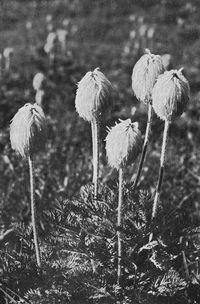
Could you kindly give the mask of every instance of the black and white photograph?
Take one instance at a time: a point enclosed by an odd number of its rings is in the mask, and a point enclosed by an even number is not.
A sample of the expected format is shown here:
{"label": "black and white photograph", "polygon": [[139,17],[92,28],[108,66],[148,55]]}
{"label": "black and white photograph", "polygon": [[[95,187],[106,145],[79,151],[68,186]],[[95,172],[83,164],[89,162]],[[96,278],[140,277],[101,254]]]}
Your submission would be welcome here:
{"label": "black and white photograph", "polygon": [[0,0],[0,304],[200,304],[200,0]]}

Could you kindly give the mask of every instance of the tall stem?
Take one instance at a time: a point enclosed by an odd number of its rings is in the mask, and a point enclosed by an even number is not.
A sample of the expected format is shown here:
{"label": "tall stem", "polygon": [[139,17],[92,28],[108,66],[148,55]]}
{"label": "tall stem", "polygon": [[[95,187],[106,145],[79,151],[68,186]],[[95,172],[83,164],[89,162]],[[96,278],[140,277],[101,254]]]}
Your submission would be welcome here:
{"label": "tall stem", "polygon": [[35,247],[36,257],[38,267],[41,267],[40,249],[39,247],[38,238],[37,223],[36,218],[36,214],[35,195],[35,190],[34,165],[33,157],[29,156],[28,161],[29,161],[30,179],[30,183],[31,201],[31,210],[32,220],[33,234]]}
{"label": "tall stem", "polygon": [[120,286],[121,280],[121,269],[122,251],[122,238],[121,234],[122,222],[122,212],[123,194],[123,170],[121,167],[119,170],[119,186],[118,203],[118,217],[117,221],[118,227],[117,235],[118,239],[118,272],[117,270],[118,283]]}
{"label": "tall stem", "polygon": [[92,133],[92,137],[93,155],[93,174],[94,192],[94,198],[97,199],[98,195],[98,187],[99,169],[99,137],[100,129],[99,122],[99,118],[97,115],[91,122]]}
{"label": "tall stem", "polygon": [[167,144],[168,134],[170,123],[169,121],[165,120],[165,124],[163,136],[162,148],[161,152],[160,163],[159,176],[156,189],[156,192],[153,205],[152,216],[152,220],[154,219],[156,215],[158,202],[160,194],[162,184],[164,169],[165,160],[166,148]]}
{"label": "tall stem", "polygon": [[152,106],[149,102],[148,107],[148,118],[146,127],[145,138],[144,140],[142,152],[138,168],[136,176],[133,187],[133,190],[135,190],[137,186],[141,173],[142,169],[146,154],[148,144],[151,125],[152,118],[152,114],[153,110],[152,111]]}

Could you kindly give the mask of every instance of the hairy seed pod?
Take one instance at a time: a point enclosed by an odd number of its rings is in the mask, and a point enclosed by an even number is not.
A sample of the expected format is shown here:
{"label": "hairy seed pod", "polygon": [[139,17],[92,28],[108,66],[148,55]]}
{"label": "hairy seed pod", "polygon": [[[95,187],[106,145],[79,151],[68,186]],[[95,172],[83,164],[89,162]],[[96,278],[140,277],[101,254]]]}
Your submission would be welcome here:
{"label": "hairy seed pod", "polygon": [[38,74],[37,72],[33,79],[33,87],[36,91],[41,90],[42,90],[45,83],[46,78],[44,74],[40,72]]}
{"label": "hairy seed pod", "polygon": [[45,145],[46,135],[46,123],[45,116],[41,107],[35,104],[33,105],[28,103],[21,107],[18,111],[13,118],[10,125],[10,139],[12,148],[23,157],[33,156],[33,154],[43,149]]}
{"label": "hairy seed pod", "polygon": [[54,32],[50,32],[47,37],[46,43],[49,45],[54,45],[56,41],[57,37],[57,34]]}
{"label": "hairy seed pod", "polygon": [[5,48],[3,52],[3,56],[6,58],[10,58],[8,57],[13,56],[14,52],[14,49],[10,47],[6,48]]}
{"label": "hairy seed pod", "polygon": [[178,117],[183,113],[190,98],[190,91],[189,84],[187,80],[182,73],[182,69],[176,70],[167,71],[163,74],[159,76],[157,81],[153,89],[152,97],[153,103],[153,107],[155,112],[162,120],[166,120],[170,122]]}
{"label": "hairy seed pod", "polygon": [[164,68],[162,62],[161,56],[152,54],[151,53],[147,48],[146,50],[146,54],[145,54],[138,60],[133,69],[132,76],[132,88],[134,93],[138,100],[143,102],[148,104],[151,100],[152,90],[155,83],[159,75],[164,72]]}
{"label": "hairy seed pod", "polygon": [[81,80],[78,84],[78,88],[76,94],[75,105],[77,111],[81,117],[88,121],[92,121],[92,120],[109,102],[111,95],[112,86],[110,82],[102,72],[97,67],[93,72],[89,71]]}
{"label": "hairy seed pod", "polygon": [[124,120],[120,120],[120,122],[110,129],[106,138],[106,149],[108,161],[109,165],[119,170],[119,169],[128,164],[135,161],[135,160],[142,149],[142,140],[141,133],[138,128],[138,123],[131,123],[131,119]]}

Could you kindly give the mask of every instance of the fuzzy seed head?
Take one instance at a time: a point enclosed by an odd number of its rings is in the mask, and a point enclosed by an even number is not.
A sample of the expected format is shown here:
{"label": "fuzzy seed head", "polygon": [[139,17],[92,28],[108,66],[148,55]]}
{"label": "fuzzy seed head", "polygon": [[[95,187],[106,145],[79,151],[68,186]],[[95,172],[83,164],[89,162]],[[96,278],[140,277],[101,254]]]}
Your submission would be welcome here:
{"label": "fuzzy seed head", "polygon": [[63,29],[59,29],[56,31],[57,35],[58,41],[62,43],[66,42],[67,30]]}
{"label": "fuzzy seed head", "polygon": [[170,122],[181,115],[185,109],[188,102],[190,98],[190,91],[189,84],[187,80],[182,73],[182,69],[180,70],[173,70],[167,71],[163,74],[159,76],[157,81],[153,89],[152,99],[154,111],[162,120],[166,120]]}
{"label": "fuzzy seed head", "polygon": [[86,120],[90,121],[95,118],[97,114],[101,112],[105,106],[109,105],[109,101],[111,97],[112,86],[110,82],[102,72],[97,67],[93,72],[89,71],[81,80],[78,84],[78,88],[76,93],[75,104],[76,109],[79,115]]}
{"label": "fuzzy seed head", "polygon": [[120,168],[125,166],[132,162],[134,162],[142,149],[142,140],[141,133],[138,128],[138,123],[131,123],[130,118],[124,121],[122,120],[108,131],[108,134],[106,138],[106,151],[109,165],[119,170]]}
{"label": "fuzzy seed head", "polygon": [[28,103],[21,107],[18,111],[13,118],[10,125],[10,139],[12,148],[19,154],[23,157],[33,156],[37,152],[43,149],[45,145],[46,133],[46,123],[45,116],[41,107],[35,104],[33,105]]}
{"label": "fuzzy seed head", "polygon": [[145,54],[138,60],[133,69],[132,76],[132,88],[134,93],[138,100],[147,103],[151,102],[152,92],[153,87],[159,75],[164,72],[164,68],[162,62],[161,56],[157,55],[151,54],[149,50],[147,49]]}
{"label": "fuzzy seed head", "polygon": [[46,43],[49,45],[54,45],[56,41],[57,37],[56,33],[54,32],[50,32],[47,37]]}
{"label": "fuzzy seed head", "polygon": [[46,79],[44,74],[40,72],[38,74],[37,72],[33,79],[33,87],[37,92],[37,90],[41,90],[43,87],[45,82],[45,78]]}
{"label": "fuzzy seed head", "polygon": [[6,58],[8,58],[14,55],[14,49],[10,47],[6,47],[8,48],[5,48],[3,52],[3,56]]}

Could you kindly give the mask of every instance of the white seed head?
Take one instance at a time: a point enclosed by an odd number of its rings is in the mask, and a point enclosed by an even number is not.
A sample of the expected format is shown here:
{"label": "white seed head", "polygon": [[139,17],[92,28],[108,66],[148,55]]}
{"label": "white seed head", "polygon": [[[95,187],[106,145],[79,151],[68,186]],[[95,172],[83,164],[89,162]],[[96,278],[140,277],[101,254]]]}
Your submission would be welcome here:
{"label": "white seed head", "polygon": [[109,165],[114,168],[118,169],[129,164],[130,163],[135,161],[138,155],[142,149],[142,140],[141,133],[138,128],[138,123],[131,123],[130,118],[124,121],[122,120],[108,131],[108,134],[106,138],[106,151]]}
{"label": "white seed head", "polygon": [[147,29],[147,26],[144,24],[142,24],[139,29],[139,35],[142,37],[144,37],[146,33]]}
{"label": "white seed head", "polygon": [[46,16],[46,21],[47,23],[52,22],[53,17],[51,16],[53,15],[49,14]]}
{"label": "white seed head", "polygon": [[35,101],[37,105],[42,106],[42,104],[45,93],[43,90],[37,90],[35,97]]}
{"label": "white seed head", "polygon": [[31,21],[27,21],[26,24],[26,28],[27,30],[31,30],[32,28],[32,22]]}
{"label": "white seed head", "polygon": [[68,27],[70,23],[70,20],[67,18],[66,18],[62,21],[62,25],[65,27]]}
{"label": "white seed head", "polygon": [[9,57],[14,55],[14,49],[10,47],[6,47],[8,48],[5,48],[3,52],[3,56],[6,58],[10,58]]}
{"label": "white seed head", "polygon": [[40,72],[36,73],[36,74],[33,79],[33,87],[37,92],[37,90],[41,90],[43,88],[46,78],[44,74]]}
{"label": "white seed head", "polygon": [[164,72],[163,62],[162,64],[161,56],[152,54],[150,52],[147,48],[146,50],[147,53],[142,56],[136,63],[133,69],[132,76],[132,88],[134,93],[138,100],[143,101],[141,102],[147,103],[151,102],[152,89],[159,75]]}
{"label": "white seed head", "polygon": [[56,31],[57,35],[58,41],[62,43],[66,42],[67,30],[63,29],[59,29]]}
{"label": "white seed head", "polygon": [[167,70],[171,64],[172,60],[172,56],[169,54],[164,54],[161,56],[164,68]]}
{"label": "white seed head", "polygon": [[50,32],[47,37],[46,44],[50,45],[54,45],[56,41],[57,37],[57,34],[54,32]]}
{"label": "white seed head", "polygon": [[157,81],[153,89],[152,98],[152,102],[155,113],[163,120],[166,120],[170,122],[181,115],[185,109],[188,102],[190,98],[190,91],[189,84],[187,80],[182,73],[182,69],[180,70],[173,70],[167,71],[163,74],[159,76]]}
{"label": "white seed head", "polygon": [[10,125],[10,139],[12,148],[19,154],[23,157],[31,156],[35,153],[43,149],[45,145],[46,135],[46,123],[45,116],[41,107],[35,104],[33,105],[28,103],[21,107],[18,111],[13,118]]}
{"label": "white seed head", "polygon": [[45,53],[48,54],[52,52],[54,48],[54,45],[50,44],[45,44],[44,49]]}
{"label": "white seed head", "polygon": [[148,39],[152,39],[155,33],[155,28],[154,27],[150,27],[147,31],[147,35]]}
{"label": "white seed head", "polygon": [[130,39],[135,39],[136,37],[136,31],[135,30],[131,30],[129,34]]}
{"label": "white seed head", "polygon": [[86,73],[86,75],[82,78],[78,84],[78,88],[76,93],[75,104],[76,109],[80,116],[86,120],[90,121],[95,118],[96,114],[101,112],[105,106],[109,105],[109,101],[111,97],[112,86],[110,82],[102,72],[97,68],[92,72],[90,71]]}

